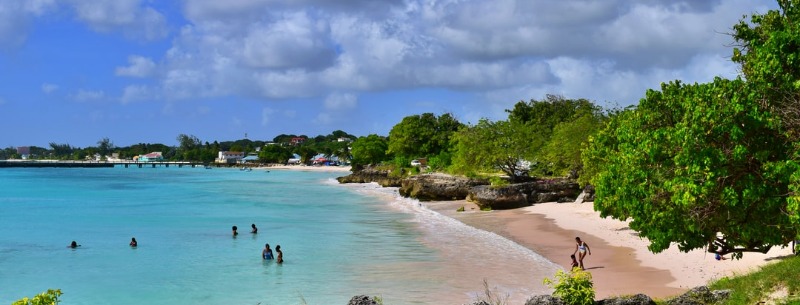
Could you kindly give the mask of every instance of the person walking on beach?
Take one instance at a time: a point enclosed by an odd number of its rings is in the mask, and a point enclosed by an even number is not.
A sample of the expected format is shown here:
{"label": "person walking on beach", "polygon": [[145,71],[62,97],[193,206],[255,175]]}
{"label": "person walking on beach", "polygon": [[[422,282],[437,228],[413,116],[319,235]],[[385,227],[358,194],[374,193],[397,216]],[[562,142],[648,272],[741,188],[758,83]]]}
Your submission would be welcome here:
{"label": "person walking on beach", "polygon": [[129,245],[131,246],[129,247],[136,248],[138,246],[138,242],[136,241],[135,237],[132,237],[131,241]]}
{"label": "person walking on beach", "polygon": [[269,260],[273,259],[273,253],[268,243],[264,245],[266,246],[265,247],[262,251],[262,258],[265,260]]}
{"label": "person walking on beach", "polygon": [[283,257],[280,245],[277,245],[275,251],[276,249],[277,254],[276,263],[281,264],[283,261]]}
{"label": "person walking on beach", "polygon": [[583,260],[587,252],[590,256],[591,255],[591,251],[588,245],[579,238],[581,237],[577,237],[575,238],[576,242],[576,248],[573,254],[574,256],[577,252],[578,254],[579,267],[583,270],[585,270],[583,262]]}
{"label": "person walking on beach", "polygon": [[237,230],[238,230],[237,226],[233,225],[235,226],[232,226],[232,233],[233,237],[236,237],[238,234]]}
{"label": "person walking on beach", "polygon": [[251,224],[251,229],[252,227],[251,233],[256,234],[258,230],[255,224]]}

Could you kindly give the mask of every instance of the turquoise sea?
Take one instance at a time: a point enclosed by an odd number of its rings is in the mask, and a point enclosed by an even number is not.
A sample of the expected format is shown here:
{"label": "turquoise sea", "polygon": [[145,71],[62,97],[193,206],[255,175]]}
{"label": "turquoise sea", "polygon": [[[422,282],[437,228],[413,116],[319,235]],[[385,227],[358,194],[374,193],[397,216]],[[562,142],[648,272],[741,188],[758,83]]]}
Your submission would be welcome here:
{"label": "turquoise sea", "polygon": [[[546,290],[541,285],[542,275],[552,275],[557,267],[540,256],[497,235],[472,228],[427,209],[415,201],[397,197],[395,189],[378,187],[372,184],[340,185],[332,179],[345,173],[255,169],[251,173],[234,169],[170,168],[117,168],[94,169],[38,169],[12,168],[0,170],[0,304],[8,304],[24,296],[30,296],[54,287],[63,290],[62,304],[345,304],[352,296],[362,294],[381,296],[386,304],[459,304],[469,302],[481,291],[484,279],[515,301]],[[259,258],[265,243],[283,248],[285,263],[281,265]],[[74,250],[66,247],[73,239],[82,246]],[[134,236],[140,245],[134,249],[127,245]],[[232,238],[231,228],[235,224],[239,229],[238,237]],[[249,234],[253,222],[259,229],[258,234]]]}

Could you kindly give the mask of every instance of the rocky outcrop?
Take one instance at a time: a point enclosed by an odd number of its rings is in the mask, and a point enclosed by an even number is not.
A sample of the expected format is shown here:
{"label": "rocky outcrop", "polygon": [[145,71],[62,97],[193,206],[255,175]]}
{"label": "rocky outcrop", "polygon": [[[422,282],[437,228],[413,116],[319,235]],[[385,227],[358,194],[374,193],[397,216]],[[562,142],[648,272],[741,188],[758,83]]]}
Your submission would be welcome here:
{"label": "rocky outcrop", "polygon": [[566,303],[561,299],[560,298],[549,295],[537,295],[539,296],[534,296],[528,299],[524,305],[566,305]]}
{"label": "rocky outcrop", "polygon": [[399,187],[402,179],[395,177],[391,177],[389,170],[381,170],[369,167],[354,172],[349,175],[336,178],[341,183],[368,183],[375,182],[384,187]]}
{"label": "rocky outcrop", "polygon": [[554,201],[563,202],[573,202],[582,191],[577,183],[571,180],[562,179],[560,180],[542,180],[513,184],[505,186],[477,186],[470,189],[467,200],[474,202],[482,208],[501,209],[510,209],[528,206],[535,203],[550,202]]}
{"label": "rocky outcrop", "polygon": [[637,294],[632,296],[627,296],[615,297],[602,300],[595,302],[596,305],[656,305],[655,301],[647,295],[641,294]]}
{"label": "rocky outcrop", "polygon": [[471,188],[475,186],[488,184],[488,181],[435,173],[436,174],[422,174],[403,179],[400,186],[399,192],[402,196],[407,197],[415,198],[422,201],[447,200],[456,200],[465,199]]}
{"label": "rocky outcrop", "polygon": [[348,305],[376,305],[381,304],[375,300],[375,299],[365,295],[358,295],[360,296],[355,296],[351,298],[351,299],[348,303]]}
{"label": "rocky outcrop", "polygon": [[729,290],[717,290],[711,291],[707,286],[699,286],[692,289],[682,295],[675,298],[671,299],[666,302],[669,305],[701,305],[720,304],[730,297],[731,291]]}

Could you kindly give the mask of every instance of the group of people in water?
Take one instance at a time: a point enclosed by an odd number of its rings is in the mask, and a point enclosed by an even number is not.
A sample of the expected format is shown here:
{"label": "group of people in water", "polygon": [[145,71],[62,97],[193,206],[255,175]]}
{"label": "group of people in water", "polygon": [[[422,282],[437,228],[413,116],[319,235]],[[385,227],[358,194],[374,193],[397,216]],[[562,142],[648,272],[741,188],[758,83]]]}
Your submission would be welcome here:
{"label": "group of people in water", "polygon": [[[262,251],[262,259],[267,260],[271,260],[275,259],[276,263],[281,264],[283,263],[283,254],[281,250],[281,246],[277,245],[275,249],[277,256],[274,255],[272,250],[269,244],[267,243]],[[132,237],[129,246],[133,248],[138,247],[138,243],[135,237]],[[82,246],[76,242],[77,241],[72,241],[68,247],[74,249]],[[238,235],[238,227],[234,225],[232,228],[232,234],[235,239]],[[256,235],[258,230],[255,224],[251,224],[251,233]]]}
{"label": "group of people in water", "polygon": [[[262,251],[262,259],[267,260],[271,260],[275,259],[276,263],[281,264],[283,263],[283,256],[280,245],[276,245],[275,252],[277,252],[277,257],[274,256],[271,248],[270,247],[269,243],[267,243]],[[238,227],[234,225],[232,228],[232,235],[235,239],[238,235]],[[257,234],[258,230],[255,224],[251,224],[251,234]]]}

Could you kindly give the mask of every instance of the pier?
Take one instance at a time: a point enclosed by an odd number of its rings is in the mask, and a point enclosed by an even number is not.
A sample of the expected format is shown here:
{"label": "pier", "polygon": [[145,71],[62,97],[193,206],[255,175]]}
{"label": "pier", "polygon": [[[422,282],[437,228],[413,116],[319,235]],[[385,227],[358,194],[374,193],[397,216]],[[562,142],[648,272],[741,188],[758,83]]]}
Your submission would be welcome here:
{"label": "pier", "polygon": [[52,160],[0,160],[0,168],[12,168],[16,167],[39,168],[107,168],[120,167],[129,168],[131,167],[136,168],[177,167],[205,167],[206,164],[194,162],[167,161],[145,162],[123,161],[74,161]]}

